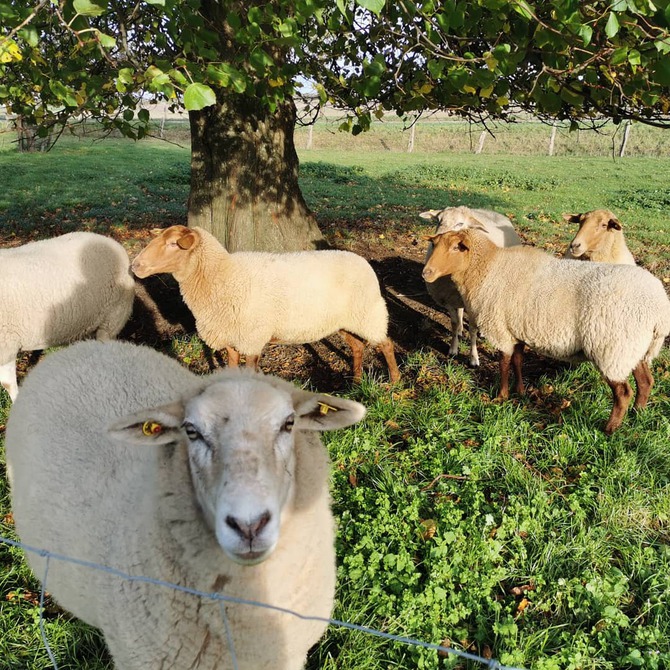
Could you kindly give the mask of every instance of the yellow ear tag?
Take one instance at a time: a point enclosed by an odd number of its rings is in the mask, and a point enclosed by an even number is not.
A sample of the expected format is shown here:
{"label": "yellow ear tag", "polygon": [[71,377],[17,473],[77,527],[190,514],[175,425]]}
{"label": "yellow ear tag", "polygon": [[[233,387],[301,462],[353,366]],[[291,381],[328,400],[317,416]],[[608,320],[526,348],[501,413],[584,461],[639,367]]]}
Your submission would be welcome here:
{"label": "yellow ear tag", "polygon": [[152,436],[157,435],[162,432],[163,428],[160,424],[153,421],[145,421],[142,427],[142,431],[144,435],[148,436]]}
{"label": "yellow ear tag", "polygon": [[318,402],[320,414],[326,415],[328,412],[332,410],[332,411],[337,412],[338,408],[334,407],[322,402]]}

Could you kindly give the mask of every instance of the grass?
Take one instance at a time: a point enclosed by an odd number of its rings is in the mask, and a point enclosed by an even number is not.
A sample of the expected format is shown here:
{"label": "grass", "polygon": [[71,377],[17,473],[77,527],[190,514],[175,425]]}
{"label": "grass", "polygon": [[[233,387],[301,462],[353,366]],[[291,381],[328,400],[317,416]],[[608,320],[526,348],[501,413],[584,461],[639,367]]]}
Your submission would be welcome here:
{"label": "grass", "polygon": [[[629,414],[620,430],[608,439],[600,430],[609,413],[610,392],[590,365],[564,366],[535,378],[533,396],[496,403],[495,390],[459,362],[441,357],[427,347],[410,352],[403,364],[404,382],[391,388],[372,375],[349,394],[370,408],[364,423],[325,437],[333,460],[332,491],[337,524],[338,588],[334,618],[495,658],[506,664],[542,670],[603,670],[670,667],[670,355],[666,349],[653,366],[656,383],[648,410]],[[417,212],[463,202],[496,209],[511,215],[525,240],[558,252],[575,231],[560,219],[561,212],[611,207],[624,223],[632,252],[659,277],[670,279],[666,182],[670,159],[651,156],[614,160],[606,157],[377,153],[331,149],[302,151],[302,186],[327,236],[345,247],[359,236],[370,235],[393,247],[399,235],[422,235],[427,229]],[[166,144],[111,141],[93,144],[71,140],[48,155],[22,156],[0,150],[4,189],[0,197],[0,228],[3,244],[78,228],[110,232],[130,244],[137,230],[183,218],[188,185],[188,150]],[[39,589],[17,550],[0,547],[0,667],[9,670],[52,668],[40,638],[37,600]],[[475,667],[451,657],[333,627],[309,658],[308,669],[368,670]],[[111,669],[98,633],[64,614],[47,599],[46,628],[59,668]],[[185,364],[196,365],[204,353],[196,337],[175,341],[173,351]],[[14,537],[4,471],[0,477],[0,535]],[[0,396],[0,425],[6,422],[8,399]]]}

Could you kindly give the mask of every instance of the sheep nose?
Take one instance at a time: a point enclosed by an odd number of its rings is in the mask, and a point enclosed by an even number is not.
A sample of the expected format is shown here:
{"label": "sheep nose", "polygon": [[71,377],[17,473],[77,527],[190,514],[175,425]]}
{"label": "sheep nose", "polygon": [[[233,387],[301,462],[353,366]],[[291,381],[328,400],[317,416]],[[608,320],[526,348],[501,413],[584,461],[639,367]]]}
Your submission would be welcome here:
{"label": "sheep nose", "polygon": [[427,281],[430,281],[434,274],[434,270],[430,268],[426,267],[423,268],[422,275],[423,279]]}
{"label": "sheep nose", "polygon": [[256,519],[248,523],[229,515],[224,519],[227,525],[244,540],[251,542],[256,538],[271,519],[270,511],[266,511]]}

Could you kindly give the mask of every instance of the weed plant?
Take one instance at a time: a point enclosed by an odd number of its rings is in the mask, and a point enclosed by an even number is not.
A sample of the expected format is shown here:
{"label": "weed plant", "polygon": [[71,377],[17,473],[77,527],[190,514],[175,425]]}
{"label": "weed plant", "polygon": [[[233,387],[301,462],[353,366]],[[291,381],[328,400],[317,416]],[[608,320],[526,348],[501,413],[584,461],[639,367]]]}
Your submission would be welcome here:
{"label": "weed plant", "polygon": [[[455,360],[445,360],[426,348],[411,352],[403,363],[404,381],[391,387],[371,375],[348,394],[368,406],[367,418],[358,426],[324,436],[331,454],[333,507],[337,521],[338,585],[334,618],[398,635],[444,644],[510,665],[541,670],[609,670],[670,667],[670,356],[666,349],[654,364],[655,387],[647,410],[630,414],[610,439],[601,431],[610,409],[610,392],[591,365],[565,366],[534,379],[534,395],[501,403],[494,400],[495,388],[480,385],[476,374]],[[670,278],[665,176],[670,166],[668,158],[531,157],[303,151],[302,186],[325,232],[344,246],[366,234],[385,235],[391,245],[400,234],[420,236],[429,229],[416,214],[424,209],[464,203],[498,209],[512,216],[525,240],[558,253],[575,231],[560,219],[561,212],[611,206],[624,222],[630,247],[644,265],[666,280]],[[188,151],[171,145],[110,141],[90,145],[72,142],[35,157],[0,152],[5,189],[0,197],[0,228],[3,244],[83,227],[118,234],[183,220],[188,186]],[[41,670],[52,667],[39,631],[39,588],[17,550],[0,545],[0,669]],[[359,670],[466,668],[478,666],[455,658],[333,626],[308,659],[308,669]],[[44,615],[45,630],[60,669],[112,670],[99,634],[63,612],[47,597]],[[4,458],[0,453],[0,534],[14,539]],[[196,337],[174,341],[171,353],[192,367],[202,368],[203,347]],[[10,401],[0,395],[0,425],[5,425]]]}

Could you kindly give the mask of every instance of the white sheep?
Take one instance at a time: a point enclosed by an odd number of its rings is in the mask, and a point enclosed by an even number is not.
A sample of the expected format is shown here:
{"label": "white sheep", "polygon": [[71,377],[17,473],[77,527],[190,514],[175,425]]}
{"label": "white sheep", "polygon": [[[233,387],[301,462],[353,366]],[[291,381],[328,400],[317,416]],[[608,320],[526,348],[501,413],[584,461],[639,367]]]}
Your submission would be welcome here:
{"label": "white sheep", "polygon": [[[6,453],[16,529],[23,543],[137,576],[170,582],[191,589],[264,603],[316,617],[330,617],[335,585],[334,524],[330,508],[328,455],[316,432],[344,427],[360,420],[366,409],[357,402],[304,391],[287,382],[249,370],[230,368],[199,378],[162,353],[129,343],[86,341],[47,355],[28,375],[9,418],[6,435]],[[116,668],[123,670],[173,669],[230,670],[233,666],[223,616],[227,619],[239,670],[296,670],[303,666],[307,651],[323,634],[326,623],[240,603],[226,602],[224,616],[219,602],[52,558],[44,586],[61,606],[102,631]],[[44,575],[45,558],[28,552],[27,558],[38,579]]]}
{"label": "white sheep", "polygon": [[102,340],[116,337],[131,315],[135,291],[135,282],[129,269],[130,261],[125,249],[111,238],[88,232],[74,232],[54,238],[33,242],[17,247],[0,250],[0,383],[8,392],[13,401],[17,395],[16,357],[19,351],[31,351],[69,343],[93,335]]}
{"label": "white sheep", "polygon": [[230,365],[238,366],[240,354],[246,356],[246,364],[257,369],[262,348],[271,341],[289,344],[302,344],[316,341],[340,331],[353,351],[353,379],[358,382],[362,377],[363,339],[380,348],[387,362],[391,381],[397,381],[400,375],[395,358],[393,343],[387,336],[388,313],[376,275],[367,261],[354,253],[334,250],[285,253],[255,252],[229,253],[207,230],[172,225],[147,245],[133,261],[132,270],[140,279],[159,273],[171,273],[178,282],[183,299],[195,317],[197,331],[207,345],[216,350],[226,348]]}
{"label": "white sheep", "polygon": [[635,265],[635,259],[626,244],[621,223],[610,210],[600,209],[580,214],[563,214],[563,219],[571,223],[579,223],[579,229],[564,254],[564,258],[587,260],[610,263]]}
{"label": "white sheep", "polygon": [[484,336],[501,352],[500,367],[501,385],[499,398],[507,399],[510,362],[514,369],[517,393],[525,392],[521,372],[524,344],[547,356],[566,361],[589,359],[600,371],[612,390],[614,403],[605,431],[610,435],[621,423],[633,394],[627,379],[632,371],[637,387],[635,408],[645,407],[654,381],[649,365],[661,349],[664,339],[670,331],[670,301],[661,282],[648,272],[637,266],[579,262],[556,258],[538,249],[527,247],[498,248],[483,232],[473,229],[437,235],[432,238],[435,249],[423,272],[424,279],[430,283],[442,276],[451,276],[464,301],[469,313],[473,314]]}
{"label": "white sheep", "polygon": [[[421,213],[419,217],[436,222],[435,234],[466,228],[477,227],[487,232],[494,243],[501,247],[513,246],[522,244],[521,240],[514,229],[512,222],[506,216],[490,210],[474,209],[463,206],[445,208],[441,210],[429,210]],[[458,355],[459,339],[463,331],[464,302],[450,277],[443,277],[434,282],[426,282],[426,287],[429,294],[437,303],[445,309],[451,321],[452,338],[449,351],[450,355]],[[475,367],[480,365],[477,347],[477,338],[478,328],[474,318],[469,313],[470,357],[470,365]],[[426,257],[426,263],[431,256],[433,247],[431,242]]]}

